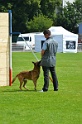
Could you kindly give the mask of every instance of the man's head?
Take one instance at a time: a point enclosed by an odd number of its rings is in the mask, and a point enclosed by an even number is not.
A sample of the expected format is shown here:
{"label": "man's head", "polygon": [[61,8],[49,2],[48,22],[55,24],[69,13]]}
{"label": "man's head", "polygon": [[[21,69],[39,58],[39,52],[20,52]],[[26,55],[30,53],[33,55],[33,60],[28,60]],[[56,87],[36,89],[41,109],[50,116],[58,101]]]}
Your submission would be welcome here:
{"label": "man's head", "polygon": [[46,30],[45,29],[43,33],[45,37],[45,38],[49,38],[51,34],[51,31],[47,29]]}

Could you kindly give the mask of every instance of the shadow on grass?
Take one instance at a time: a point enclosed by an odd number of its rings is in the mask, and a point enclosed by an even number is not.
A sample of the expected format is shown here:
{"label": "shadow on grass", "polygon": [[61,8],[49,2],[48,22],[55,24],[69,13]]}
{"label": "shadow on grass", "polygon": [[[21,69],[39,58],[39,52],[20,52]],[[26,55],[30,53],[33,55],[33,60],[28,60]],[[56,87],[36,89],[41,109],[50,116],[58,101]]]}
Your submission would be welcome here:
{"label": "shadow on grass", "polygon": [[6,89],[8,90],[4,90],[1,92],[37,92],[37,90],[22,90],[18,89],[20,90],[16,89],[10,90]]}

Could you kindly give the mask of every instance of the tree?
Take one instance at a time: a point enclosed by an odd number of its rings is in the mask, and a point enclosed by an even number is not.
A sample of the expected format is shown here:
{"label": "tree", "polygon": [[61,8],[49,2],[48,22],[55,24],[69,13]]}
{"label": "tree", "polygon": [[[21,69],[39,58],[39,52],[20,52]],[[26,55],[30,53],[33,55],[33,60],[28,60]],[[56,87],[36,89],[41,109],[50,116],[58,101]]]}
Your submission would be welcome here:
{"label": "tree", "polygon": [[62,10],[60,15],[60,12],[57,16],[57,25],[61,25],[62,26],[68,30],[75,33],[78,33],[78,29],[77,25],[81,20],[82,22],[82,6],[81,8],[82,5],[80,0],[76,0],[75,2],[72,3],[74,4],[67,2],[67,6],[65,6],[65,7],[60,10]]}
{"label": "tree", "polygon": [[56,9],[59,8],[57,7],[61,5],[61,1],[59,0],[41,0],[40,4],[41,6],[41,10],[43,14],[44,15],[48,17],[49,18],[54,19],[56,16]]}
{"label": "tree", "polygon": [[26,26],[26,23],[32,19],[34,19],[32,18],[36,15],[38,15],[36,14],[40,12],[39,7],[40,9],[40,0],[12,0],[14,1],[9,0],[3,1],[4,0],[0,1],[0,11],[3,12],[7,12],[10,8],[12,10],[13,20],[13,31],[19,31],[23,33],[29,30],[27,28]]}
{"label": "tree", "polygon": [[49,28],[51,25],[52,27],[53,21],[47,17],[42,15],[43,14],[39,14],[38,17],[34,16],[33,20],[32,20],[27,23],[27,27],[30,33],[31,32],[38,32],[39,31],[40,32],[47,28]]}
{"label": "tree", "polygon": [[13,16],[14,16],[13,24],[15,27],[16,28],[13,27],[13,30],[20,31],[23,33],[26,32],[28,32],[28,29],[26,25],[29,20],[30,22],[31,18],[32,20],[34,16],[37,15],[37,11],[39,11],[39,0],[20,0],[22,1],[18,0],[20,1],[17,3],[16,2],[16,6],[14,6]]}
{"label": "tree", "polygon": [[[50,18],[52,19],[50,20],[55,20],[56,16],[56,10],[55,12],[56,8],[60,5],[60,0],[0,0],[0,11],[3,12],[8,12],[8,10],[12,10],[13,20],[13,32],[17,31],[23,33],[30,31],[33,32],[30,29],[34,30],[31,27],[28,31],[28,25],[26,24],[30,24],[27,22],[32,22],[32,20],[35,21],[33,20],[36,16],[38,18],[41,13],[44,17],[43,19],[46,17],[48,17],[48,21],[46,19],[46,22],[49,22],[50,21],[49,17]],[[48,24],[46,24],[44,25],[43,23],[43,27],[47,27],[51,26],[51,21],[49,25],[50,26],[44,26]],[[42,22],[44,22],[44,20],[41,19]],[[38,25],[38,29],[40,30],[40,28]],[[38,23],[37,23],[37,24],[41,25]],[[41,28],[42,30],[42,25]],[[40,20],[39,21],[40,23]]]}

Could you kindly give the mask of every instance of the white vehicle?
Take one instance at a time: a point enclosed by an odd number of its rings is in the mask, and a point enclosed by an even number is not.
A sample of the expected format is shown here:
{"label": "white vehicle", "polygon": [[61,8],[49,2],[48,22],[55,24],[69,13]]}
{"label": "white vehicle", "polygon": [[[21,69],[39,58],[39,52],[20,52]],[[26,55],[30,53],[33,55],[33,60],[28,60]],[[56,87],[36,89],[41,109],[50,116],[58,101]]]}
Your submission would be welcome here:
{"label": "white vehicle", "polygon": [[20,34],[17,39],[17,45],[23,47],[24,50],[28,50],[36,48],[35,47],[35,34],[38,34],[36,33],[27,33],[23,34]]}

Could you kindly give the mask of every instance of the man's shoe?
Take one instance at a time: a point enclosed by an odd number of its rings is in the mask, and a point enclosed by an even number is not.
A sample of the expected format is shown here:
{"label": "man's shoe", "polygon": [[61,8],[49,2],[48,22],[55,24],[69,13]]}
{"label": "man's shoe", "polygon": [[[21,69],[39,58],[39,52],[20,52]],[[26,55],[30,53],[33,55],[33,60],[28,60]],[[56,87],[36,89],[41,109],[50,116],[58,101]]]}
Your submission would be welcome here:
{"label": "man's shoe", "polygon": [[41,92],[47,92],[49,90],[40,90],[42,91],[38,91]]}
{"label": "man's shoe", "polygon": [[45,92],[42,90],[40,91],[38,92]]}
{"label": "man's shoe", "polygon": [[58,91],[58,89],[54,89],[54,91]]}

